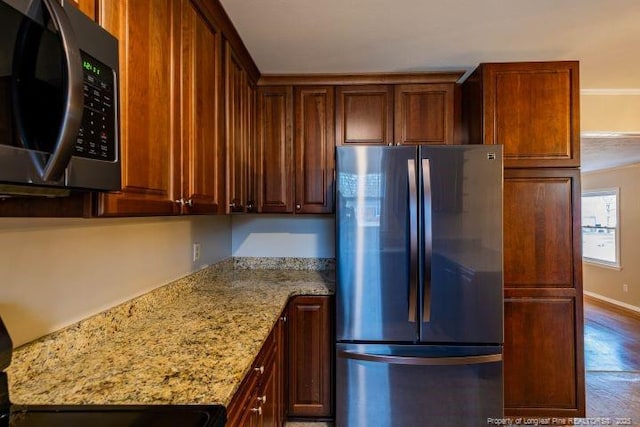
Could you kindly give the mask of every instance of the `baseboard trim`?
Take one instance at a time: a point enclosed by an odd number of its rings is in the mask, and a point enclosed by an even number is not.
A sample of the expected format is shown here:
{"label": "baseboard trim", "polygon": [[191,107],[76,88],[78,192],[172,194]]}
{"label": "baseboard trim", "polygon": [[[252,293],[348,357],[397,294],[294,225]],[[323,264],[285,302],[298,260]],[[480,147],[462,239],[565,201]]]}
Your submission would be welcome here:
{"label": "baseboard trim", "polygon": [[589,301],[597,305],[603,306],[612,310],[631,317],[638,319],[640,319],[640,308],[608,297],[603,296],[599,294],[587,291],[584,291],[584,297]]}

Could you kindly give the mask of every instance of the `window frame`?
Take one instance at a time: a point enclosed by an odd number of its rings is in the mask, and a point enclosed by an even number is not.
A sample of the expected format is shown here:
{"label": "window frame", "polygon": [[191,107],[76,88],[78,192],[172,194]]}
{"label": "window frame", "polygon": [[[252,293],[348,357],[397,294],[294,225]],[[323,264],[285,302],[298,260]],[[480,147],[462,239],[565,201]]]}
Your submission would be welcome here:
{"label": "window frame", "polygon": [[[622,269],[620,254],[621,229],[620,220],[620,187],[612,187],[610,188],[604,188],[582,191],[581,198],[581,205],[583,197],[610,195],[615,195],[616,199],[616,225],[614,229],[615,231],[615,261],[613,262],[601,259],[588,257],[584,255],[584,250],[582,248],[582,258],[585,263],[597,266],[620,270]],[[582,246],[584,248],[584,233],[586,228],[595,229],[610,229],[613,227],[594,227],[582,225],[582,215],[581,218],[581,235],[583,243]]]}

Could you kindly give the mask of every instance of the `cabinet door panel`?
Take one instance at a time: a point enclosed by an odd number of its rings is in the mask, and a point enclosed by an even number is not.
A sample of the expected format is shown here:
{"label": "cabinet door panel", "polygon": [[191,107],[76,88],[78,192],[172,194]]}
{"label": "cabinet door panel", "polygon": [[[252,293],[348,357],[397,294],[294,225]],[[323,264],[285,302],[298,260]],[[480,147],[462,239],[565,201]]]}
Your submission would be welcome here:
{"label": "cabinet door panel", "polygon": [[257,192],[254,177],[254,170],[256,157],[254,143],[255,88],[249,79],[249,75],[228,41],[225,44],[225,91],[226,95],[225,114],[226,122],[225,126],[226,138],[227,197],[226,212],[255,212]]}
{"label": "cabinet door panel", "polygon": [[505,170],[504,193],[504,263],[505,287],[574,287],[581,272],[581,254],[579,173],[575,170],[540,170]]}
{"label": "cabinet door panel", "polygon": [[259,87],[258,92],[258,111],[257,115],[258,123],[258,155],[259,208],[259,212],[269,212],[288,213],[293,212],[293,150],[292,127],[292,87]]}
{"label": "cabinet door panel", "polygon": [[182,197],[192,201],[193,205],[184,209],[188,213],[216,213],[222,208],[224,191],[224,149],[221,138],[221,117],[220,102],[222,90],[221,81],[221,34],[213,29],[197,11],[190,0],[182,0],[181,44],[182,88],[182,156],[183,160],[182,171]]}
{"label": "cabinet door panel", "polygon": [[180,103],[174,101],[174,94],[178,91],[176,82],[177,74],[173,72],[176,54],[175,37],[180,3],[169,0],[160,0],[153,2],[133,2],[122,0],[100,0],[99,20],[101,25],[119,39],[120,59],[120,101],[122,176],[122,193],[101,195],[99,203],[99,215],[154,214],[176,214],[174,184],[179,168],[174,168],[173,160],[179,158],[179,127],[175,123]]}
{"label": "cabinet door panel", "polygon": [[505,167],[551,166],[579,166],[579,87],[577,62],[565,62],[498,64],[488,64],[483,71],[486,90],[484,120],[485,130],[484,143],[504,145]]}
{"label": "cabinet door panel", "polygon": [[454,140],[454,84],[426,84],[424,85],[399,85],[395,87],[395,144],[400,145],[447,144],[453,144]]}
{"label": "cabinet door panel", "polygon": [[321,87],[295,87],[295,139],[294,143],[295,159],[295,173],[296,213],[331,213],[333,208],[334,154],[335,145],[334,138],[334,88],[330,86]]}
{"label": "cabinet door panel", "polygon": [[578,377],[584,373],[580,371],[576,351],[576,334],[583,331],[576,329],[576,306],[574,298],[506,298],[505,303],[505,329],[504,362],[505,404],[508,413],[523,415],[523,410],[531,409],[544,410],[556,410],[558,415],[563,410],[574,410],[579,407]]}
{"label": "cabinet door panel", "polygon": [[337,87],[336,124],[336,144],[362,144],[385,145],[393,142],[393,87],[385,85],[372,86],[341,86]]}
{"label": "cabinet door panel", "polygon": [[332,401],[333,397],[332,386],[333,369],[332,356],[332,317],[331,298],[323,296],[300,296],[294,298],[289,304],[289,322],[288,338],[289,352],[288,375],[288,416],[328,417],[332,415]]}

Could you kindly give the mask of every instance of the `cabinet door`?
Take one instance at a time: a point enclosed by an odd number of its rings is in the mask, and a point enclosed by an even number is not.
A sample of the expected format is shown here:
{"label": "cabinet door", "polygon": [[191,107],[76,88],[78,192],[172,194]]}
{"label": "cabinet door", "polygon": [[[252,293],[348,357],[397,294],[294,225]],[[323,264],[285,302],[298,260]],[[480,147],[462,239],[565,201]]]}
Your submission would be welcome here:
{"label": "cabinet door", "polygon": [[454,143],[454,84],[416,84],[412,85],[395,85],[395,98],[394,133],[396,145],[452,144]]}
{"label": "cabinet door", "polygon": [[319,87],[295,87],[295,137],[294,141],[295,163],[295,193],[296,213],[331,213],[333,209],[333,193],[335,149],[334,130],[334,88],[329,85]]}
{"label": "cabinet door", "polygon": [[228,42],[225,42],[225,91],[226,97],[225,112],[226,122],[227,196],[228,201],[227,212],[240,212],[253,211],[255,207],[255,196],[251,176],[251,171],[253,166],[252,127],[253,129],[254,99],[255,93],[249,80],[248,75],[240,60],[236,55]]}
{"label": "cabinet door", "polygon": [[580,166],[579,153],[579,86],[578,63],[573,61],[557,62],[486,64],[482,66],[484,93],[483,107],[484,137],[484,144],[504,144],[505,167],[528,167],[532,166],[563,167],[576,167]]}
{"label": "cabinet door", "polygon": [[393,86],[383,85],[367,85],[363,86],[338,86],[336,90],[337,101],[336,106],[336,145],[351,144],[386,145],[393,143]]}
{"label": "cabinet door", "polygon": [[584,379],[581,308],[579,301],[569,293],[565,296],[547,296],[539,291],[537,296],[529,292],[511,292],[507,290],[505,300],[504,384],[505,392],[505,410],[507,415],[558,416],[579,417],[584,415]]}
{"label": "cabinet door", "polygon": [[122,191],[118,193],[104,194],[99,197],[98,215],[160,215],[177,213],[178,209],[174,201],[179,193],[179,165],[174,164],[174,159],[180,159],[180,127],[177,122],[179,115],[179,103],[173,95],[179,92],[178,73],[173,72],[179,41],[174,35],[179,33],[177,26],[179,22],[180,3],[169,0],[147,1],[99,0],[99,21],[104,28],[119,39],[120,69],[120,136],[122,163]]}
{"label": "cabinet door", "polygon": [[257,174],[259,211],[269,213],[293,213],[293,177],[292,101],[292,88],[288,86],[278,86],[276,87],[259,87],[258,92],[257,119],[258,123],[257,148]]}
{"label": "cabinet door", "polygon": [[333,320],[331,296],[299,296],[292,299],[289,304],[288,341],[289,354],[288,373],[288,416],[293,417],[331,417],[333,408],[333,389],[332,380],[333,376],[332,337]]}
{"label": "cabinet door", "polygon": [[183,206],[183,213],[209,213],[224,212],[224,149],[221,132],[222,128],[221,123],[222,114],[221,107],[222,90],[221,67],[221,34],[209,25],[190,0],[182,0],[181,39],[181,85],[182,105],[181,116],[182,136],[182,199],[189,202]]}
{"label": "cabinet door", "polygon": [[556,169],[522,169],[512,170],[506,169],[505,173],[504,190],[504,273],[505,287],[529,287],[572,288],[581,282],[581,233],[579,212],[580,200],[580,179],[578,170]]}

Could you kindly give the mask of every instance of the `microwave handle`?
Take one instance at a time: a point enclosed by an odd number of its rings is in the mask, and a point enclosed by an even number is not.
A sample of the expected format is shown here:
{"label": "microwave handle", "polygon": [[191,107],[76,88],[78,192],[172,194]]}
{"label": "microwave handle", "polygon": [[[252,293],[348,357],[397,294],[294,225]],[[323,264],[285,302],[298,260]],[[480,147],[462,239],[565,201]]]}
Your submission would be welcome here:
{"label": "microwave handle", "polygon": [[63,8],[57,0],[42,0],[51,17],[52,22],[60,36],[64,54],[64,63],[67,75],[67,82],[62,122],[56,140],[54,149],[45,165],[38,165],[41,176],[44,181],[60,180],[71,158],[81,124],[84,105],[84,77],[80,52],[75,34],[68,18]]}

